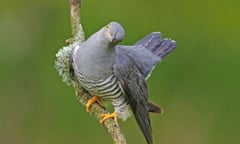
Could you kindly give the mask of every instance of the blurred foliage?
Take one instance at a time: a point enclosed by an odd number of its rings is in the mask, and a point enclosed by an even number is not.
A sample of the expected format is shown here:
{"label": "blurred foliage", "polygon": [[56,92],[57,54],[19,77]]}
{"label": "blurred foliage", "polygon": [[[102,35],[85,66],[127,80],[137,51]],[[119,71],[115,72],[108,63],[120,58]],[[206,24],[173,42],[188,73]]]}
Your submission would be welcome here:
{"label": "blurred foliage", "polygon": [[[239,7],[240,1],[236,0],[223,1],[211,0],[192,1],[188,0],[174,0],[170,1],[156,0],[100,0],[84,0],[81,15],[82,22],[87,36],[96,31],[101,27],[111,21],[118,21],[125,27],[126,37],[122,44],[132,44],[145,35],[153,31],[161,31],[165,37],[169,37],[178,41],[177,49],[170,55],[156,68],[148,82],[150,99],[162,105],[165,110],[165,116],[151,115],[154,141],[157,144],[234,144],[239,143],[240,127],[239,123],[240,95],[239,91],[240,71],[239,59],[240,55],[239,43],[240,23],[239,15],[240,11]],[[65,44],[65,40],[71,37],[68,0],[56,1],[50,0],[35,1],[25,0],[19,1],[14,0],[10,1],[2,1],[0,7],[0,80],[0,144],[50,144],[54,143],[63,144],[69,143],[73,144],[86,143],[111,143],[110,138],[94,118],[87,114],[84,107],[77,102],[73,88],[64,84],[54,68],[55,53]],[[145,144],[144,139],[132,116],[127,122],[119,122],[130,144]]]}

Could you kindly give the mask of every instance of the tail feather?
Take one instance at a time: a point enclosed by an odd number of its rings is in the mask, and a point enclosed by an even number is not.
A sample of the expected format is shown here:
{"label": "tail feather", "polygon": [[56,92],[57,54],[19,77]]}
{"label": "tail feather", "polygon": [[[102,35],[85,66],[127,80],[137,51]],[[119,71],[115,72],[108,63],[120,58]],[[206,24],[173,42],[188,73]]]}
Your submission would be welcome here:
{"label": "tail feather", "polygon": [[163,39],[160,44],[159,46],[152,50],[152,53],[156,55],[162,59],[166,56],[176,48],[176,42],[174,40],[168,39]]}
{"label": "tail feather", "polygon": [[174,40],[168,39],[162,39],[161,33],[159,32],[154,32],[146,36],[135,44],[136,45],[138,45],[152,52],[152,54],[162,59],[176,48],[176,42]]}
{"label": "tail feather", "polygon": [[134,44],[136,45],[140,45],[140,46],[145,48],[151,51],[159,45],[159,41],[160,43],[162,39],[161,34],[160,32],[154,32],[146,36],[140,40],[136,43]]}

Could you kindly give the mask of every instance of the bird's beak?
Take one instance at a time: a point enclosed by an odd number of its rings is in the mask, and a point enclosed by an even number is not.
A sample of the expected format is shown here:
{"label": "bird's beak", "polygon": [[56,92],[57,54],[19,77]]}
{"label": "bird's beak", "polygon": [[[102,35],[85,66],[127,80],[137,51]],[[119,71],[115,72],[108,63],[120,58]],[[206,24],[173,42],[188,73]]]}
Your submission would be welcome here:
{"label": "bird's beak", "polygon": [[110,42],[115,43],[119,42],[119,40],[117,40],[116,35],[111,35],[109,31],[106,31],[106,36],[107,38]]}
{"label": "bird's beak", "polygon": [[122,40],[119,40],[115,37],[117,36],[112,36],[112,43],[117,43],[121,41]]}

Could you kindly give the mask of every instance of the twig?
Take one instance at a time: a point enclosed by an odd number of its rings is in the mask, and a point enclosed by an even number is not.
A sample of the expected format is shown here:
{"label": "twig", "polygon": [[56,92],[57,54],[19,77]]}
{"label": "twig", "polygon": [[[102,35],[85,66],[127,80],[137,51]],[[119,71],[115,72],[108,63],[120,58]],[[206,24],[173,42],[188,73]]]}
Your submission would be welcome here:
{"label": "twig", "polygon": [[80,42],[84,41],[85,37],[84,32],[81,25],[80,16],[80,10],[82,2],[82,0],[69,0],[70,6],[71,23],[72,27],[72,31],[73,41]]}
{"label": "twig", "polygon": [[[70,52],[73,48],[75,44],[78,44],[84,41],[84,32],[81,25],[80,18],[80,10],[82,2],[82,0],[69,0],[70,4],[71,21],[72,29],[72,34],[73,38],[70,38],[72,39],[66,41],[69,45],[70,46],[64,48],[58,52],[57,57],[57,61],[54,63],[57,65],[55,65],[61,76],[62,75],[64,79],[65,77],[65,82],[67,82],[71,81],[74,87],[76,92],[76,96],[79,102],[85,105],[90,97],[92,97],[79,83],[77,80],[75,75],[73,74],[74,75],[72,80],[68,80],[68,76],[70,75],[70,71],[68,69],[70,64],[69,63],[69,56],[70,55],[66,56],[66,53],[70,53]],[[104,123],[103,125],[107,131],[108,131],[112,138],[115,144],[126,144],[126,140],[125,137],[121,131],[119,126],[117,125],[113,119],[107,119]],[[102,117],[100,116],[104,113],[109,113],[102,108],[102,107],[95,103],[90,108],[90,114],[93,114],[99,121]],[[63,55],[65,55],[64,60],[63,59]]]}

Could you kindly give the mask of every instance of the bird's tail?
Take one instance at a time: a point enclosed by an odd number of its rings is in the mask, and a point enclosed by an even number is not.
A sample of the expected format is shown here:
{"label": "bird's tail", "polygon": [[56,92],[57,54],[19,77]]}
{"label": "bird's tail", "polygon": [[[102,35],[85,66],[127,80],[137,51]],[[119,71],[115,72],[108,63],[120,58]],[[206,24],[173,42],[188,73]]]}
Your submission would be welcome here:
{"label": "bird's tail", "polygon": [[166,39],[162,39],[161,33],[159,32],[154,32],[146,36],[135,44],[136,45],[138,45],[146,49],[151,51],[152,54],[160,58],[161,61],[162,59],[176,48],[176,42],[173,40],[165,38]]}

